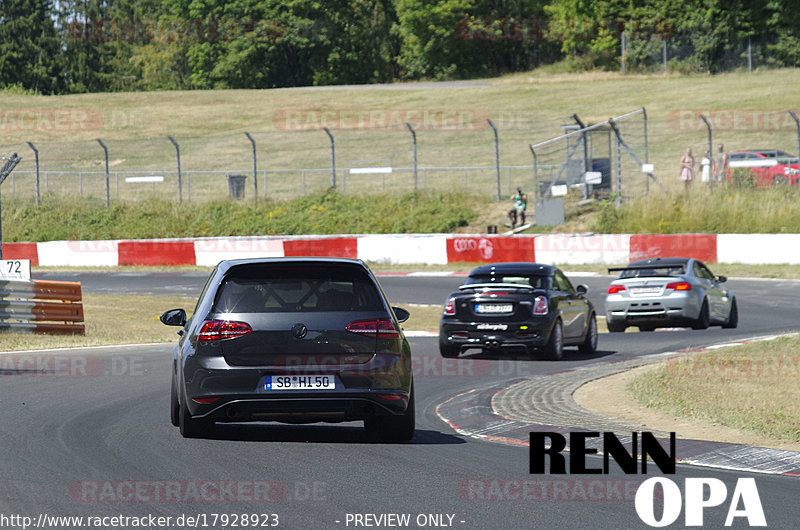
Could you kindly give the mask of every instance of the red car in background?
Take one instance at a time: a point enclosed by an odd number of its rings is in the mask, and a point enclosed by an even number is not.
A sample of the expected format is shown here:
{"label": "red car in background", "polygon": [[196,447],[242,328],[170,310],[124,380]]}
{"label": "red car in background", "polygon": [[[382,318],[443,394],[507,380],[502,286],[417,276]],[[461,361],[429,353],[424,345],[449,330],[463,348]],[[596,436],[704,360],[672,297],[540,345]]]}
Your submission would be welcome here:
{"label": "red car in background", "polygon": [[740,151],[733,151],[726,154],[726,178],[730,183],[733,179],[733,170],[739,168],[749,169],[751,177],[755,180],[755,187],[760,188],[789,184],[795,187],[800,177],[798,170],[798,158],[780,150],[742,150]]}

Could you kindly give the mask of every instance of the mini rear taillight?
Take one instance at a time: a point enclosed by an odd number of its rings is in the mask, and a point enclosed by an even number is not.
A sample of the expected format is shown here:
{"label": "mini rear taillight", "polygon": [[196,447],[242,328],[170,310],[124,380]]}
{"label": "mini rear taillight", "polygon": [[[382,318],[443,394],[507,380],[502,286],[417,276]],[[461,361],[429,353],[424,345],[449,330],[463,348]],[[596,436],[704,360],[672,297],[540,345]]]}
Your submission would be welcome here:
{"label": "mini rear taillight", "polygon": [[251,326],[245,322],[216,320],[208,320],[204,322],[198,335],[198,341],[202,342],[232,339],[252,332]]}
{"label": "mini rear taillight", "polygon": [[675,282],[669,283],[666,287],[666,289],[672,289],[678,291],[686,291],[691,290],[691,284],[687,282]]}
{"label": "mini rear taillight", "polygon": [[450,297],[452,298],[448,298],[444,307],[443,314],[445,315],[452,316],[456,314],[455,299],[455,298]]}
{"label": "mini rear taillight", "polygon": [[395,339],[399,337],[399,331],[396,329],[391,320],[387,319],[371,319],[367,320],[351,321],[346,327],[346,331],[361,335],[387,339]]}
{"label": "mini rear taillight", "polygon": [[614,284],[610,285],[608,289],[607,294],[615,294],[619,292],[627,290],[626,289],[626,287],[622,285],[612,285]]}
{"label": "mini rear taillight", "polygon": [[544,296],[537,296],[534,302],[533,311],[533,315],[546,315],[548,312],[548,299]]}

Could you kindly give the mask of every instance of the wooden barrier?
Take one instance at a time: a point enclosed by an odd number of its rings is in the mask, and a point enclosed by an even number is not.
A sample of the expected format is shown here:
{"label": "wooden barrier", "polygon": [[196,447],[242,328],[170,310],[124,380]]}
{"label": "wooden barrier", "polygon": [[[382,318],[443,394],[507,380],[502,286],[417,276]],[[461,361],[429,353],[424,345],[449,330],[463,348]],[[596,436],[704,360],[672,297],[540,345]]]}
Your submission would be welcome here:
{"label": "wooden barrier", "polygon": [[0,280],[0,331],[43,334],[66,334],[85,335],[84,317],[80,282],[6,280]]}

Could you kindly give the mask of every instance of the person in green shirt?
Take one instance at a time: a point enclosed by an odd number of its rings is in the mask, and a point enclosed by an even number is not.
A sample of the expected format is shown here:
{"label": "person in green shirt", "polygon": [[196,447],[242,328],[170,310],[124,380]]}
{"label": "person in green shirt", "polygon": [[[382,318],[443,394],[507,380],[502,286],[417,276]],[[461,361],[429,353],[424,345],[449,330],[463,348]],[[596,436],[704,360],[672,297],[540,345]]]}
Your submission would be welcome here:
{"label": "person in green shirt", "polygon": [[516,226],[518,221],[520,226],[525,225],[525,213],[527,206],[527,196],[520,187],[516,187],[516,192],[511,198],[513,206],[508,215],[510,220],[512,229]]}

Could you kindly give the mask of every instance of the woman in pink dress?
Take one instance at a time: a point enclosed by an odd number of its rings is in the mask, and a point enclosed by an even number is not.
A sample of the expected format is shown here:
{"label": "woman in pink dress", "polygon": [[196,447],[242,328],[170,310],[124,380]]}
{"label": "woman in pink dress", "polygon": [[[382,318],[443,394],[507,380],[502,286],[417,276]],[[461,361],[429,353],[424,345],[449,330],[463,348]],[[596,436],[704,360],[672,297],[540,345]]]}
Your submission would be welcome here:
{"label": "woman in pink dress", "polygon": [[687,148],[685,153],[680,162],[681,168],[680,179],[684,182],[685,190],[686,191],[690,190],[691,183],[694,177],[694,159],[692,155],[691,148]]}

